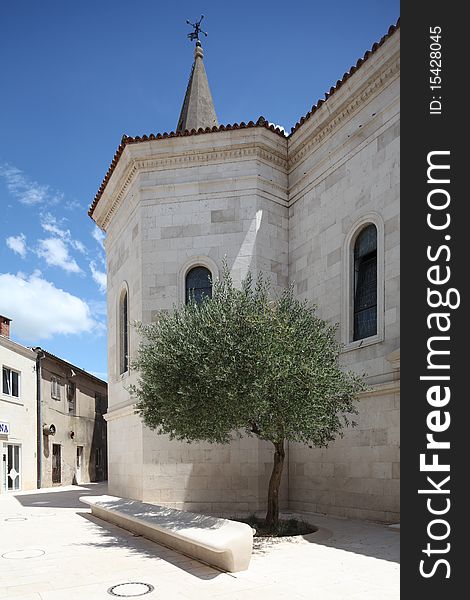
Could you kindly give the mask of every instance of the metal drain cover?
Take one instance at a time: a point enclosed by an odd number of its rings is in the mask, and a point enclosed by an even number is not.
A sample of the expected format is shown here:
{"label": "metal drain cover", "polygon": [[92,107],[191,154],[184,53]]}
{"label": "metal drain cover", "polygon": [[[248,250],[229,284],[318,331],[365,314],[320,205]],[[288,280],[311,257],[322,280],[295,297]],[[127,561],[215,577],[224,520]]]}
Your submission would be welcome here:
{"label": "metal drain cover", "polygon": [[125,583],[117,584],[109,588],[107,591],[110,595],[117,597],[136,597],[145,595],[152,592],[155,588],[150,584],[139,582],[131,582]]}
{"label": "metal drain cover", "polygon": [[12,517],[8,518],[5,518],[4,521],[25,521],[28,519],[25,517]]}
{"label": "metal drain cover", "polygon": [[24,559],[35,558],[41,556],[45,554],[45,550],[35,549],[26,549],[24,550],[18,550],[7,552],[1,555],[4,559]]}

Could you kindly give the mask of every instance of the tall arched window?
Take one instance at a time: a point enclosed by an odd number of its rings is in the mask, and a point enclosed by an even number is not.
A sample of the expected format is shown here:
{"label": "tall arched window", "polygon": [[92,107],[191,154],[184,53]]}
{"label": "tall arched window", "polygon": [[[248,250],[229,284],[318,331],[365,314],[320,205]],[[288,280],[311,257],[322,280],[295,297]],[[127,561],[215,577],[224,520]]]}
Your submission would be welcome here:
{"label": "tall arched window", "polygon": [[354,319],[353,340],[360,340],[377,334],[377,227],[373,224],[369,224],[362,229],[356,240],[354,247]]}
{"label": "tall arched window", "polygon": [[119,373],[122,374],[127,372],[129,368],[129,342],[128,319],[128,293],[126,288],[121,294],[119,304]]}
{"label": "tall arched window", "polygon": [[196,266],[189,270],[185,279],[185,299],[186,303],[193,299],[196,303],[200,303],[204,297],[212,298],[212,293],[211,272],[206,267],[200,266]]}

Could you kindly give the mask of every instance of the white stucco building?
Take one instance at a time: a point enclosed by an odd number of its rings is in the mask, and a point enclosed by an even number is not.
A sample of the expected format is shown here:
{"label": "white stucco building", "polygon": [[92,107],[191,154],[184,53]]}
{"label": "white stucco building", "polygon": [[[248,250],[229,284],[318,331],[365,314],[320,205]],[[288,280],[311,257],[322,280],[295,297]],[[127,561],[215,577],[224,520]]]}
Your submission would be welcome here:
{"label": "white stucco building", "polygon": [[9,339],[10,320],[0,315],[0,365],[2,380],[0,386],[0,454],[2,462],[1,472],[0,493],[36,489],[37,473],[36,380],[36,353],[29,349]]}
{"label": "white stucco building", "polygon": [[297,295],[318,305],[318,315],[339,324],[344,348],[342,364],[366,375],[371,389],[361,398],[357,428],[345,431],[345,436],[324,450],[290,443],[287,453],[282,502],[285,507],[384,521],[399,520],[399,46],[400,31],[396,25],[365,55],[287,135],[261,118],[256,122],[219,126],[206,77],[200,44],[196,46],[195,59],[176,133],[124,138],[88,213],[106,233],[109,338],[108,345],[109,383],[108,436],[110,493],[195,510],[231,511],[264,509],[272,459],[271,446],[253,439],[243,439],[228,446],[184,444],[158,436],[142,425],[126,387],[138,378],[128,365],[139,344],[132,321],[152,322],[161,310],[185,301],[186,288],[199,286],[205,272],[216,278],[225,255],[236,283],[250,270],[270,277],[275,292],[294,282]]}

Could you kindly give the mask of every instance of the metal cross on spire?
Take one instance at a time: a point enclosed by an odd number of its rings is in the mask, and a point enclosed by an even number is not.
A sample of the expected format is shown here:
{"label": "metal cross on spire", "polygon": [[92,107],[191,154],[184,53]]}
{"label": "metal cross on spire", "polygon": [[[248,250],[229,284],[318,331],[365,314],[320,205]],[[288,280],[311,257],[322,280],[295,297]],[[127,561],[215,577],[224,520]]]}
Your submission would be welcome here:
{"label": "metal cross on spire", "polygon": [[199,43],[199,34],[201,33],[207,36],[207,32],[203,31],[200,26],[202,21],[205,15],[201,15],[200,19],[193,24],[188,20],[186,20],[186,23],[190,25],[194,28],[194,31],[187,34],[187,37],[192,41],[197,40]]}

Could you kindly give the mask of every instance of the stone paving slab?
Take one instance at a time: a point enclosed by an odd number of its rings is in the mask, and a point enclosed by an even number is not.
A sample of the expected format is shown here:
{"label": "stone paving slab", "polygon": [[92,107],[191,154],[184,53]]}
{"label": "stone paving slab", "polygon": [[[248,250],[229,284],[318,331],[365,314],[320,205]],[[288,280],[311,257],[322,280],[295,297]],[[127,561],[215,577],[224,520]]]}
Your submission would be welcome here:
{"label": "stone paving slab", "polygon": [[[320,515],[301,515],[321,528],[318,533],[286,540],[256,541],[250,566],[247,571],[233,574],[224,573],[92,516],[89,509],[78,501],[79,495],[100,495],[107,492],[103,483],[41,490],[36,492],[0,495],[0,600],[110,600],[114,597],[106,591],[113,585],[129,582],[145,582],[155,587],[153,591],[139,598],[174,600],[268,600],[397,600],[399,596],[399,532],[382,525],[330,518]],[[31,558],[2,558],[6,552],[31,551]]]}

